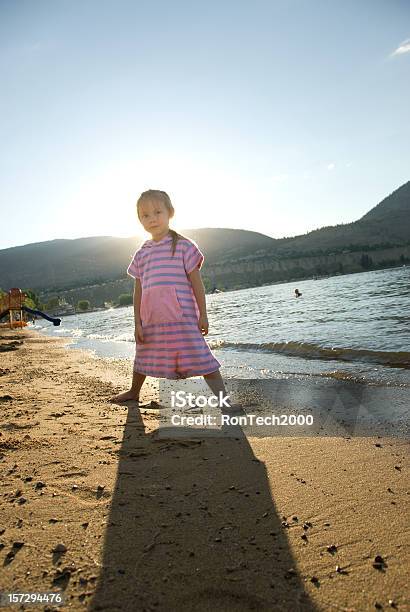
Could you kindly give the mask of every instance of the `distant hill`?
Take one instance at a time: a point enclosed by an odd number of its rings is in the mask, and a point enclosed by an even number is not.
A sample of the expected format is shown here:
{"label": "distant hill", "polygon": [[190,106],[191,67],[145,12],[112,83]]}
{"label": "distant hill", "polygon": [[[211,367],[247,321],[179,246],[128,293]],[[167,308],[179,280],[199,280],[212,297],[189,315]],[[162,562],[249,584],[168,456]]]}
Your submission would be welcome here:
{"label": "distant hill", "polygon": [[234,259],[255,255],[256,253],[263,252],[274,249],[279,240],[272,238],[260,233],[251,231],[234,229],[216,228],[202,228],[182,231],[181,233],[186,236],[197,242],[202,250],[206,255],[207,263],[214,263],[223,258]]}
{"label": "distant hill", "polygon": [[385,223],[391,236],[394,237],[408,239],[410,235],[410,220],[409,216],[410,210],[410,181],[409,181],[396,190],[376,206],[360,219],[359,223],[374,223],[376,224]]}
{"label": "distant hill", "polygon": [[[392,193],[360,219],[351,223],[322,228],[294,238],[274,239],[263,234],[244,230],[207,228],[181,231],[182,234],[198,242],[206,257],[205,269],[221,263],[265,258],[268,263],[273,258],[283,261],[287,258],[304,258],[362,250],[367,251],[410,244],[410,181]],[[133,238],[120,238],[102,236],[68,240],[56,240],[32,244],[0,250],[0,288],[7,290],[11,287],[31,288],[36,291],[57,291],[126,278],[126,268],[133,254],[141,242]]]}
{"label": "distant hill", "polygon": [[[32,244],[0,250],[0,288],[7,290],[11,287],[31,288],[36,291],[66,289],[123,278],[126,274],[126,269],[134,253],[142,242],[132,238],[119,238],[102,236],[77,239],[62,239]],[[232,258],[240,258],[270,247],[276,243],[274,239],[259,233],[242,230],[224,229],[197,229],[195,230],[183,230],[182,234],[198,242],[209,263],[217,261],[223,254]]]}
{"label": "distant hill", "polygon": [[103,236],[70,240],[61,239],[5,249],[0,251],[0,285],[1,289],[7,289],[11,286],[29,288],[36,290],[50,288],[68,288],[91,282],[96,282],[116,278],[124,272],[124,263],[135,249],[135,240]]}
{"label": "distant hill", "polygon": [[357,247],[396,246],[409,244],[410,240],[410,181],[392,193],[360,219],[351,223],[322,228],[294,238],[287,238],[277,241],[276,248],[280,254],[312,255],[321,251],[341,251],[350,247]]}

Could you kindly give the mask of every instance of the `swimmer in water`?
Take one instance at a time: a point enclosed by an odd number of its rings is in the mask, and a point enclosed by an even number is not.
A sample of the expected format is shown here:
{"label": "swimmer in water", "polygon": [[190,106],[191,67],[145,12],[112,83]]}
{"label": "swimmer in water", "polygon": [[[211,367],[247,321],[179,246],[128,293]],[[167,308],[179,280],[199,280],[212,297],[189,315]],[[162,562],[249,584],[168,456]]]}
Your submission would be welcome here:
{"label": "swimmer in water", "polygon": [[295,297],[298,298],[302,296],[302,293],[297,289],[295,289]]}

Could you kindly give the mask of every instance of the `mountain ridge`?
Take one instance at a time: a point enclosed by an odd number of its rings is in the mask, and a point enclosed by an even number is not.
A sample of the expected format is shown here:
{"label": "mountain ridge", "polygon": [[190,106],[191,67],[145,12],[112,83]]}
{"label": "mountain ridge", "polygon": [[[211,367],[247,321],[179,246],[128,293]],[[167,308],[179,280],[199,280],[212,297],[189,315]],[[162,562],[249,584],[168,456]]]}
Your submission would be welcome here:
{"label": "mountain ridge", "polygon": [[[303,258],[327,254],[343,253],[351,251],[404,246],[410,244],[410,180],[390,194],[358,220],[350,223],[324,227],[290,238],[273,238],[259,232],[227,228],[203,228],[180,230],[182,234],[196,241],[205,255],[205,268],[223,262],[268,258]],[[121,238],[110,236],[92,236],[73,239],[58,239],[8,248],[0,250],[0,287],[4,290],[17,286],[45,291],[51,288],[59,290],[126,278],[126,269],[133,254],[144,240],[137,237]]]}

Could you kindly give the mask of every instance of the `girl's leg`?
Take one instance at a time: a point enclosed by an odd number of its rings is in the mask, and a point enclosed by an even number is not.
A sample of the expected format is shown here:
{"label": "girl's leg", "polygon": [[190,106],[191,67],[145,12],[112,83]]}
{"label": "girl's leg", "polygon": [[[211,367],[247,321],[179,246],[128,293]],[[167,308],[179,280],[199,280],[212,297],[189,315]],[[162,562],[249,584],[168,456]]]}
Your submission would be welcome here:
{"label": "girl's leg", "polygon": [[[204,375],[204,379],[217,398],[219,399],[219,393],[222,392],[224,396],[228,395],[221,375],[219,369],[214,372]],[[229,410],[241,410],[240,406],[232,406],[230,400],[231,399],[227,399],[225,403],[229,405]]]}
{"label": "girl's leg", "polygon": [[204,379],[210,388],[217,397],[221,390],[225,396],[226,395],[226,391],[224,383],[221,375],[219,369],[211,373],[204,375]]}
{"label": "girl's leg", "polygon": [[145,380],[146,375],[139,373],[134,370],[131,388],[125,392],[112,397],[109,401],[116,403],[120,403],[129,400],[139,400],[139,393],[142,386]]}

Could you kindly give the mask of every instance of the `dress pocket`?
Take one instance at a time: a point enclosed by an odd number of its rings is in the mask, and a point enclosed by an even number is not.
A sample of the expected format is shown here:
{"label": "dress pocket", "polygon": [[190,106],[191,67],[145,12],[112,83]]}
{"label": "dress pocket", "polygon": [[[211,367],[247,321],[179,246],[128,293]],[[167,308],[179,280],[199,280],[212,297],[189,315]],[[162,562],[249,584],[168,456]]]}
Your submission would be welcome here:
{"label": "dress pocket", "polygon": [[147,324],[162,323],[177,322],[183,320],[183,312],[177,296],[175,287],[169,286],[159,286],[147,288],[142,291],[140,312],[142,323]]}

